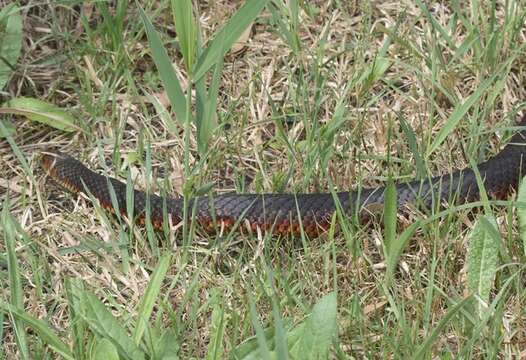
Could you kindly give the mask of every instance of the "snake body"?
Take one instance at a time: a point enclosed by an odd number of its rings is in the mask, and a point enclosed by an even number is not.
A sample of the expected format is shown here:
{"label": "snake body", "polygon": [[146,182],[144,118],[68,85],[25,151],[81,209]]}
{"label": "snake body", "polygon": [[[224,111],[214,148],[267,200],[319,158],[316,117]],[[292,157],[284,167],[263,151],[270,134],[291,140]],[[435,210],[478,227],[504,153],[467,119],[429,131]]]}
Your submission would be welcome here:
{"label": "snake body", "polygon": [[[133,214],[143,223],[145,219],[148,200],[150,219],[155,227],[162,228],[166,213],[171,218],[172,224],[178,224],[183,220],[185,205],[189,218],[198,221],[205,231],[211,232],[221,228],[229,229],[236,225],[242,229],[247,227],[254,231],[259,229],[277,234],[298,234],[303,230],[307,235],[314,236],[327,230],[338,205],[344,214],[349,215],[356,213],[362,218],[366,218],[370,208],[383,207],[386,187],[382,186],[358,191],[331,193],[293,194],[231,194],[194,198],[184,202],[182,198],[165,198],[138,190],[133,190]],[[59,153],[44,153],[42,157],[42,165],[51,178],[73,193],[87,192],[94,196],[104,208],[111,210],[115,208],[124,215],[128,214],[126,200],[127,188],[126,184],[114,178],[96,173],[71,156]],[[474,169],[467,168],[427,179],[396,184],[397,204],[398,209],[401,213],[411,206],[428,208],[448,202],[457,204],[479,199],[480,193]],[[518,125],[525,127],[513,135],[509,143],[494,157],[477,165],[486,192],[493,198],[505,198],[511,190],[516,189],[521,176],[526,172],[526,115]],[[115,195],[112,203],[112,187]]]}

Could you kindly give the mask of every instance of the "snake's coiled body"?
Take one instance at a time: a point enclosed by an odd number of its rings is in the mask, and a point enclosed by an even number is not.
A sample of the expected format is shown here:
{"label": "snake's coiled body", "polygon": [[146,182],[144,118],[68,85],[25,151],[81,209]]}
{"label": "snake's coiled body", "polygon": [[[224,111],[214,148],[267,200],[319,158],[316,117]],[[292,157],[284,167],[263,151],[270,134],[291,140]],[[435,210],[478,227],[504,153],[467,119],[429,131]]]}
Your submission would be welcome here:
{"label": "snake's coiled body", "polygon": [[[201,197],[189,200],[186,205],[189,218],[197,220],[206,231],[212,231],[221,228],[230,228],[236,224],[241,228],[249,227],[253,230],[259,229],[277,234],[299,234],[302,228],[307,235],[315,235],[327,229],[338,202],[343,212],[349,215],[356,211],[361,217],[366,217],[369,209],[383,205],[385,188],[379,187],[353,192],[307,194],[232,194],[209,197]],[[460,203],[477,200],[480,196],[474,169],[468,168],[425,180],[397,184],[396,188],[399,212],[411,205],[428,208],[448,202]],[[77,160],[67,155],[47,153],[42,156],[42,165],[49,175],[56,181],[74,193],[89,191],[105,208],[114,209],[110,188],[113,187],[118,209],[122,214],[127,214],[126,197],[126,184],[116,179],[98,174],[90,170]],[[526,173],[526,129],[521,129],[511,139],[510,143],[499,153],[488,161],[481,163],[477,166],[487,192],[492,198],[504,198],[511,190],[516,188],[521,176]],[[164,198],[134,189],[133,198],[133,213],[144,222],[148,198],[150,202],[150,217],[155,227],[162,227],[165,210],[174,225],[183,220],[184,199]],[[526,115],[518,125],[526,127]]]}

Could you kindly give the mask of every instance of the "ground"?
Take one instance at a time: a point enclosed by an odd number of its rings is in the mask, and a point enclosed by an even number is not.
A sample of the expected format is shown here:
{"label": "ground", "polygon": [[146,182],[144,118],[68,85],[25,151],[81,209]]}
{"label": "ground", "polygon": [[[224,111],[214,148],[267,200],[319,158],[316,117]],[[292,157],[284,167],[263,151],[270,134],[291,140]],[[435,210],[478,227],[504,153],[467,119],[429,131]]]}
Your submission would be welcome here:
{"label": "ground", "polygon": [[[54,184],[39,167],[38,153],[51,149],[69,153],[96,170],[125,180],[129,174],[138,188],[179,196],[185,192],[313,192],[342,191],[383,184],[390,177],[402,182],[421,175],[445,173],[491,157],[507,143],[526,100],[526,13],[523,1],[440,2],[400,1],[272,1],[225,56],[217,95],[216,128],[206,142],[207,149],[199,148],[197,126],[176,117],[157,69],[137,2],[20,1],[24,41],[21,55],[1,94],[2,102],[21,97],[37,98],[58,106],[74,116],[76,129],[70,133],[23,117],[3,114],[0,121],[13,123],[15,130],[10,138],[0,138],[0,197],[3,205],[0,238],[3,317],[3,355],[9,358],[59,358],[48,337],[10,311],[7,302],[21,307],[31,318],[40,319],[78,357],[94,357],[106,339],[118,344],[112,332],[73,310],[82,308],[82,294],[94,294],[131,338],[138,326],[149,284],[158,284],[141,349],[151,358],[157,334],[173,334],[173,355],[182,358],[224,358],[263,328],[280,329],[280,319],[287,330],[302,323],[325,294],[337,293],[337,336],[330,336],[330,358],[406,358],[424,353],[425,357],[500,358],[523,357],[526,338],[524,274],[525,246],[519,231],[513,194],[504,206],[491,206],[501,240],[494,279],[489,282],[489,306],[478,312],[473,304],[460,307],[471,292],[467,264],[471,235],[483,211],[449,209],[443,217],[416,213],[408,222],[432,219],[416,229],[398,260],[392,280],[386,275],[389,259],[382,244],[386,235],[380,222],[367,227],[344,218],[348,231],[309,239],[276,238],[258,234],[209,235],[153,232],[147,227],[126,225],[94,205],[89,198],[72,196]],[[182,87],[188,89],[188,76],[170,0],[139,2],[160,35]],[[204,47],[245,2],[219,0],[193,3]],[[195,87],[189,109],[195,114]],[[163,253],[172,255],[163,269]],[[273,339],[278,342],[286,336],[278,332]],[[396,238],[405,230],[400,224]],[[164,275],[157,280],[155,268]],[[206,74],[207,85],[214,75]]]}

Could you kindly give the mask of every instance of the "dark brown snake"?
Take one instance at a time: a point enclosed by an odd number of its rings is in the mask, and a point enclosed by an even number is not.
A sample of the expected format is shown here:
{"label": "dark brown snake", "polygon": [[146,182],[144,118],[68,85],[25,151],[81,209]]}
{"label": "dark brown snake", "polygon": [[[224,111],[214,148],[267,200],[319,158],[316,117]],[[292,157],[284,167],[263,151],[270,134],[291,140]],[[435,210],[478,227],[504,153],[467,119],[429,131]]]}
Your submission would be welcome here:
{"label": "dark brown snake", "polygon": [[[302,228],[305,234],[314,236],[328,229],[338,201],[344,214],[351,215],[355,211],[361,217],[366,217],[369,208],[383,206],[385,186],[358,191],[332,193],[298,194],[231,194],[208,197],[198,197],[187,201],[187,212],[190,219],[195,219],[206,231],[211,232],[218,229],[229,229],[238,224],[241,229],[249,227],[253,230],[259,229],[277,234],[299,234]],[[441,206],[445,203],[456,204],[479,200],[479,189],[473,169],[466,168],[451,173],[424,180],[396,184],[397,202],[398,210],[402,212],[412,205],[429,209],[436,205]],[[47,173],[57,182],[75,194],[88,190],[100,203],[105,208],[113,210],[110,188],[110,183],[114,190],[117,207],[122,214],[126,215],[126,184],[114,178],[97,174],[72,157],[57,153],[44,153],[42,157],[42,164]],[[477,165],[486,191],[493,198],[503,199],[515,188],[526,169],[526,115],[517,126],[525,126],[512,137],[509,144],[494,157]],[[133,212],[140,222],[144,222],[147,198],[150,202],[150,219],[155,227],[162,228],[164,216],[163,205],[173,224],[179,224],[183,220],[184,199],[164,198],[138,190],[134,190]]]}

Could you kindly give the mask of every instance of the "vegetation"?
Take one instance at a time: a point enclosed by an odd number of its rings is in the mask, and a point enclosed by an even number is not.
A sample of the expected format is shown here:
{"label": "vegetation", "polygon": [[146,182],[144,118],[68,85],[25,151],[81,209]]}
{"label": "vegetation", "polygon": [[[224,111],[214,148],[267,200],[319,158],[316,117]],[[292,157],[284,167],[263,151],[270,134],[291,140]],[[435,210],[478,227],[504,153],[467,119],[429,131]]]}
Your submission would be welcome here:
{"label": "vegetation", "polygon": [[465,358],[522,358],[525,336],[526,187],[506,202],[485,198],[474,204],[397,219],[395,197],[388,194],[383,219],[366,226],[339,214],[334,220],[335,227],[319,238],[278,238],[263,234],[220,233],[206,236],[187,223],[158,233],[149,222],[143,227],[109,215],[88,198],[75,198],[50,183],[39,168],[38,153],[51,148],[70,153],[100,171],[124,179],[139,188],[188,197],[209,192],[323,192],[367,187],[447,172],[489,158],[507,142],[526,98],[526,10],[520,1],[384,2],[268,0],[190,2],[186,0],[94,1],[61,0],[50,2],[19,1],[0,7],[0,203],[1,355],[7,358],[146,359]]}

